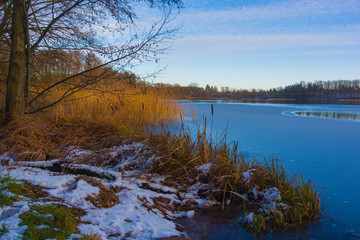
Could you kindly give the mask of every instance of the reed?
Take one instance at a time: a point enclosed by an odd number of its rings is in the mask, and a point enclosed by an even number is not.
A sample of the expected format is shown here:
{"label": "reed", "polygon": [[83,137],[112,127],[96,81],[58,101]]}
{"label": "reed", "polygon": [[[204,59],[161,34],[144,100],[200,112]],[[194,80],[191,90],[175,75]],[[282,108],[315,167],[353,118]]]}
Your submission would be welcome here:
{"label": "reed", "polygon": [[[62,157],[63,148],[70,145],[78,146],[86,143],[95,145],[102,145],[110,136],[130,137],[138,136],[143,139],[146,135],[146,130],[153,126],[177,121],[183,113],[182,107],[171,99],[171,94],[162,89],[145,85],[141,87],[111,84],[103,85],[99,84],[88,89],[84,89],[58,103],[52,107],[36,113],[26,115],[24,119],[8,123],[0,128],[0,154],[7,152],[17,153],[19,160],[44,160],[52,158]],[[61,86],[49,93],[29,110],[48,105],[60,98],[68,89]]]}
{"label": "reed", "polygon": [[[126,135],[132,134],[138,130],[143,130],[150,126],[154,126],[163,123],[173,122],[178,120],[179,116],[182,112],[182,108],[172,100],[168,93],[163,93],[161,89],[149,88],[145,90],[137,88],[128,88],[122,89],[115,86],[108,86],[104,87],[100,85],[93,89],[86,89],[74,95],[51,110],[51,114],[55,116],[57,120],[68,122],[85,122],[88,124],[92,124],[105,126],[111,131]],[[59,89],[54,95],[49,97],[50,102],[57,98],[63,93],[64,89]]]}
{"label": "reed", "polygon": [[[321,213],[320,198],[313,183],[305,180],[300,172],[289,179],[283,164],[277,159],[266,160],[262,163],[254,159],[248,161],[241,155],[236,142],[226,143],[226,135],[222,135],[219,139],[212,139],[206,136],[206,120],[204,119],[203,129],[197,128],[197,137],[192,137],[191,131],[182,127],[176,135],[166,131],[161,135],[152,134],[150,144],[161,158],[158,163],[152,166],[150,172],[166,176],[166,182],[181,185],[183,189],[198,182],[209,183],[209,193],[206,198],[219,200],[224,206],[229,200],[233,203],[243,203],[245,212],[253,209],[254,219],[251,223],[247,223],[245,227],[254,232],[258,232],[269,229],[296,229],[318,220]],[[275,187],[281,192],[281,205],[277,206],[275,210],[258,211],[263,208],[259,200],[250,198],[250,192],[255,188],[259,191]],[[205,164],[211,164],[210,170],[205,177],[196,169]],[[245,180],[243,173],[252,169],[252,175],[250,181]],[[285,210],[280,206],[286,206]]]}

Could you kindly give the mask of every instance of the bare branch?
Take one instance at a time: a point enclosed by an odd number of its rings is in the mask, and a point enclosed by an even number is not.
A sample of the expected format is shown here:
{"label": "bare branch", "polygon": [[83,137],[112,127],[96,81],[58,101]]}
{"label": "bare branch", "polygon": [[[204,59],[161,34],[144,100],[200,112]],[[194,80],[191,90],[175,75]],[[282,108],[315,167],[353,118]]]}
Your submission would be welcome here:
{"label": "bare branch", "polygon": [[84,0],[78,0],[70,7],[66,9],[49,23],[47,27],[43,30],[39,38],[33,45],[31,48],[32,53],[37,47],[49,31],[55,23],[61,19],[61,18],[72,10],[80,4]]}

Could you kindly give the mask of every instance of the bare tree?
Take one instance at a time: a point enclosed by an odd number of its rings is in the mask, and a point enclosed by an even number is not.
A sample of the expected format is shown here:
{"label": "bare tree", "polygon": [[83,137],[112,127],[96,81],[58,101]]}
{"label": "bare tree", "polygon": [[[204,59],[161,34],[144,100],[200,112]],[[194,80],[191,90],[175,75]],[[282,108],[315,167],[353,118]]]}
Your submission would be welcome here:
{"label": "bare tree", "polygon": [[[164,40],[174,37],[176,29],[168,25],[173,18],[171,14],[171,8],[183,6],[181,0],[99,0],[95,1],[91,0],[11,0],[9,1],[1,1],[1,8],[5,10],[0,15],[0,52],[2,45],[5,51],[10,51],[8,58],[0,60],[9,65],[6,82],[7,87],[6,94],[6,104],[5,111],[9,120],[23,117],[27,109],[31,109],[27,112],[35,112],[34,106],[41,109],[47,106],[39,106],[35,104],[50,91],[55,87],[64,84],[69,84],[73,79],[95,70],[101,69],[100,74],[104,74],[111,67],[123,70],[127,67],[145,61],[156,60],[159,53],[166,51],[167,47],[163,44]],[[87,69],[81,69],[73,74],[30,93],[31,81],[36,75],[33,63],[44,51],[61,52],[59,51],[74,52],[79,51],[86,54],[94,54],[102,59],[102,63],[88,65]],[[162,10],[162,17],[150,23],[143,21],[148,25],[144,29],[136,24],[137,16],[134,9],[146,6]],[[65,97],[84,87],[97,82],[100,78],[83,78],[83,82],[71,86]],[[105,35],[111,36],[112,40],[106,40]]]}

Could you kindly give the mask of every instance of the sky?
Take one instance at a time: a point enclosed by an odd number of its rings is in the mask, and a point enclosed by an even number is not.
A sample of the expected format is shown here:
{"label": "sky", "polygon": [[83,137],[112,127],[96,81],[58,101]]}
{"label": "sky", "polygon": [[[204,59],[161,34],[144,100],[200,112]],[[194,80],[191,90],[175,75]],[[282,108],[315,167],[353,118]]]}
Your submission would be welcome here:
{"label": "sky", "polygon": [[[238,89],[265,89],[281,87],[302,81],[309,82],[320,80],[335,80],[344,79],[349,80],[360,79],[360,0],[202,0],[184,0],[184,5],[176,19],[176,23],[182,25],[168,54],[161,57],[160,64],[167,67],[153,82],[159,82],[184,85],[195,83],[203,87],[207,85],[220,87],[225,86]],[[144,64],[139,71],[154,68],[154,64]]]}

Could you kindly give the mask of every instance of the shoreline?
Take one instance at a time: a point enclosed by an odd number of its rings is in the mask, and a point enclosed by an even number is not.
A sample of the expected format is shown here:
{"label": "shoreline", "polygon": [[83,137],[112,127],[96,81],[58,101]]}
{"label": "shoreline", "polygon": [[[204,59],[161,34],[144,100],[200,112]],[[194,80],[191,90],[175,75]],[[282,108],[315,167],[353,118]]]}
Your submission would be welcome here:
{"label": "shoreline", "polygon": [[[195,210],[205,207],[239,204],[250,209],[255,206],[257,210],[264,209],[258,213],[245,211],[238,224],[243,226],[251,232],[260,232],[264,229],[281,229],[281,226],[272,225],[274,220],[267,219],[286,215],[291,206],[281,200],[287,198],[281,188],[289,189],[289,184],[283,168],[277,161],[268,162],[264,167],[255,162],[251,164],[243,162],[242,170],[236,170],[238,165],[233,165],[237,161],[245,161],[234,154],[224,155],[230,148],[213,147],[205,135],[198,135],[196,144],[183,132],[176,135],[169,135],[151,136],[139,142],[126,140],[122,144],[104,148],[89,149],[78,147],[69,147],[62,150],[66,155],[61,159],[39,162],[19,161],[15,158],[24,154],[3,153],[0,158],[3,164],[8,165],[10,176],[38,185],[55,190],[44,190],[49,193],[56,192],[52,197],[60,198],[69,204],[79,207],[88,206],[82,209],[90,213],[101,210],[92,209],[89,194],[82,193],[81,185],[91,189],[90,183],[78,178],[82,176],[87,176],[101,183],[104,189],[122,189],[117,193],[113,190],[120,203],[112,206],[108,209],[126,208],[129,203],[137,205],[131,208],[144,211],[156,218],[166,219],[194,216]],[[104,239],[115,233],[119,236],[124,236],[128,233],[121,230],[121,225],[115,230],[107,231],[110,225],[98,226],[94,222],[92,226],[78,228],[82,234],[95,233]],[[179,232],[176,226],[169,223],[172,227],[167,230],[163,230],[164,235],[146,235],[152,238],[178,236],[189,237],[184,233]],[[50,185],[52,176],[62,178],[64,173],[68,180],[59,185]],[[188,156],[188,160],[182,158],[195,150],[202,161],[194,162],[194,156]],[[97,217],[85,215],[80,220],[90,222]],[[131,195],[136,198],[126,204],[122,197]],[[262,183],[266,176],[278,176],[268,183]],[[70,184],[77,187],[70,192],[64,187]],[[126,225],[133,221],[128,217],[121,222]],[[31,173],[33,171],[46,176],[42,179]],[[306,185],[304,190],[312,192],[312,185]],[[182,146],[191,146],[195,148],[181,150]],[[91,194],[97,192],[97,189],[89,191],[85,190]],[[76,198],[68,198],[72,194],[76,194]],[[229,162],[233,155],[235,162]],[[79,188],[80,194],[73,192]],[[165,149],[160,149],[154,146],[161,146]],[[132,232],[137,232],[136,225]],[[318,218],[315,214],[312,221]],[[225,159],[218,160],[220,156]],[[96,199],[96,194],[91,197]],[[319,204],[317,199],[314,204]],[[59,196],[58,191],[63,192]],[[313,192],[316,200],[317,195]]]}

